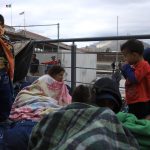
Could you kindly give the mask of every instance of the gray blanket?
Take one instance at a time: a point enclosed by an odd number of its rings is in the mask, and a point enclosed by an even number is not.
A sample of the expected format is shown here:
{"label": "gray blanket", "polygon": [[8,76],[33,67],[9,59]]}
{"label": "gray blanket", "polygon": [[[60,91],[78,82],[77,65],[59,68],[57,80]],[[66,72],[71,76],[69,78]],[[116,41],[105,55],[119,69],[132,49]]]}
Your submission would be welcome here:
{"label": "gray blanket", "polygon": [[110,109],[97,107],[80,103],[73,103],[62,109],[56,112],[51,113],[40,121],[34,128],[29,142],[29,146],[28,150],[136,150],[140,148],[136,140],[130,132],[122,126],[114,113]]}

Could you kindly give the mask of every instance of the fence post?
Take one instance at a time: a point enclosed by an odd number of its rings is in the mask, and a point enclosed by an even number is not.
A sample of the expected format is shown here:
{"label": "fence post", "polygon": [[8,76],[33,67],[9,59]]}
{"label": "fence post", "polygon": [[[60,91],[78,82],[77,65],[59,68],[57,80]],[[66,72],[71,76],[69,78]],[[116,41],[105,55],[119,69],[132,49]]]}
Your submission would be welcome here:
{"label": "fence post", "polygon": [[76,45],[74,43],[74,41],[71,47],[71,91],[72,93],[75,88],[76,86]]}

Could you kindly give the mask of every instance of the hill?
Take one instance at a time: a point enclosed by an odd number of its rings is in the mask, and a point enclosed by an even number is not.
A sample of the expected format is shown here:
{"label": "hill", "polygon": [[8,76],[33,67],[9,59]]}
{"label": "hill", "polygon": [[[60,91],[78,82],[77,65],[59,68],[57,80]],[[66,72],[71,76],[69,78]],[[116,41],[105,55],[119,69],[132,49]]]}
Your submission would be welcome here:
{"label": "hill", "polygon": [[[87,46],[84,48],[86,51],[93,52],[113,52],[120,51],[120,47],[124,42],[125,44],[126,40],[121,40],[117,41],[103,41],[97,42],[89,46]],[[150,48],[150,44],[146,43],[148,42],[143,42],[145,48]]]}

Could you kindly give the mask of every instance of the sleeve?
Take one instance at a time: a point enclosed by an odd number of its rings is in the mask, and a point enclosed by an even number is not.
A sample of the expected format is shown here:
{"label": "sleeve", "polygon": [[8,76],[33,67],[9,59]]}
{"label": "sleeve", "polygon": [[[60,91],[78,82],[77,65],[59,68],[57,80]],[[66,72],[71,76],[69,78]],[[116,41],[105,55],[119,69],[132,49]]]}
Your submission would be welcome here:
{"label": "sleeve", "polygon": [[136,67],[135,72],[135,76],[137,81],[139,82],[147,75],[148,71],[150,72],[150,69],[149,69],[150,67],[148,63],[144,63],[137,66],[139,67]]}
{"label": "sleeve", "polygon": [[127,79],[132,83],[137,83],[137,81],[134,70],[133,69],[129,64],[124,64],[126,65],[123,65],[121,69],[122,75],[123,75],[125,79]]}

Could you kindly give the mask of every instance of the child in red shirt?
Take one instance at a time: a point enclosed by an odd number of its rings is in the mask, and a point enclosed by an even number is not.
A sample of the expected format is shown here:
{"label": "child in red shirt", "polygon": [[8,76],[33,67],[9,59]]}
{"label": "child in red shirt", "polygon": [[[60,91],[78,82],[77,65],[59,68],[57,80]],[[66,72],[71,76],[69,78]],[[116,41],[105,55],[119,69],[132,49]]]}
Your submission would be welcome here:
{"label": "child in red shirt", "polygon": [[121,46],[121,50],[125,58],[125,60],[127,63],[123,65],[121,69],[122,73],[126,80],[125,85],[126,101],[128,105],[129,109],[129,113],[133,113],[134,114],[140,119],[140,118],[144,118],[148,115],[150,114],[150,66],[147,61],[146,62],[143,58],[144,47],[142,42],[138,40],[134,39],[131,39],[126,42]]}

